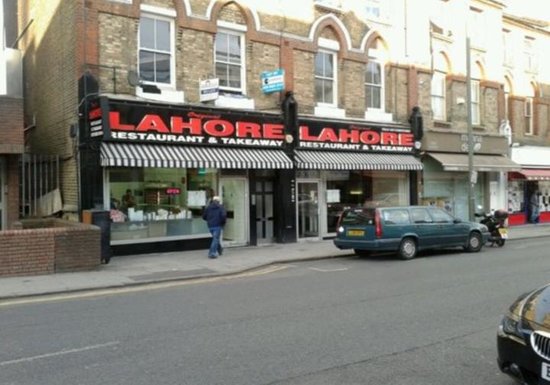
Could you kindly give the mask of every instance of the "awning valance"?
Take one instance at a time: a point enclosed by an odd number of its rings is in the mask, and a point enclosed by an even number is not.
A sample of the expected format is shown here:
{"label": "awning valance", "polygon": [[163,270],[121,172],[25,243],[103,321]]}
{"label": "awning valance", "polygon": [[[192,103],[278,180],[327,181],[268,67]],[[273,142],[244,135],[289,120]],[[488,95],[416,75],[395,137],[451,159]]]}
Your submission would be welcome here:
{"label": "awning valance", "polygon": [[293,169],[293,161],[280,149],[232,148],[202,147],[146,144],[103,142],[100,150],[101,166],[128,167],[191,168],[251,169]]}
{"label": "awning valance", "polygon": [[422,170],[422,163],[412,155],[406,154],[378,154],[368,153],[316,151],[296,150],[295,153],[297,168],[302,169],[331,170]]}
{"label": "awning valance", "polygon": [[[521,166],[509,159],[501,155],[479,155],[475,154],[473,157],[473,167],[475,171],[498,172],[520,171]],[[443,153],[428,153],[428,155],[440,163],[445,171],[461,171],[465,172],[469,171],[469,160],[467,154]]]}
{"label": "awning valance", "polygon": [[550,169],[523,169],[519,172],[524,176],[525,176],[527,180],[550,180]]}

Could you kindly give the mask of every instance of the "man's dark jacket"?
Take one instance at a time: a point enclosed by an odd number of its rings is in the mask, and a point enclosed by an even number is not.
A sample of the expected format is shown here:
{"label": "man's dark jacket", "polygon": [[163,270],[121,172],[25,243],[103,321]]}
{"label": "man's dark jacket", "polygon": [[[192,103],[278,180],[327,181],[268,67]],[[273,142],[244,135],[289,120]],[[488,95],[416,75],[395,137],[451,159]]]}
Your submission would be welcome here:
{"label": "man's dark jacket", "polygon": [[207,221],[208,228],[217,227],[222,227],[225,225],[227,216],[224,207],[220,203],[216,201],[212,201],[206,208],[203,213],[202,218]]}

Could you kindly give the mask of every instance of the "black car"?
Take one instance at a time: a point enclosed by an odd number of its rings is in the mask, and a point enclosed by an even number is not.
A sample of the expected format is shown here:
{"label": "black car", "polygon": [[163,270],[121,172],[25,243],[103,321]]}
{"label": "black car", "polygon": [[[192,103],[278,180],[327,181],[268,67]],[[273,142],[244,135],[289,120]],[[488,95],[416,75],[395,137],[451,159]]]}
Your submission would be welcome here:
{"label": "black car", "polygon": [[501,371],[513,377],[523,384],[550,384],[550,284],[522,295],[511,305],[508,312],[503,318],[499,326],[497,336],[498,364]]}

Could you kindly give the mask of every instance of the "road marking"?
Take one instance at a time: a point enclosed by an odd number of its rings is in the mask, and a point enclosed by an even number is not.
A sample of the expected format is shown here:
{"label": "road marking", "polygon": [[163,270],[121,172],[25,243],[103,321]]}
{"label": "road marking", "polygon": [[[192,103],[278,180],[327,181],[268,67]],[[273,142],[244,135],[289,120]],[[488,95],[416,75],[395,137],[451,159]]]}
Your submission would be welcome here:
{"label": "road marking", "polygon": [[59,301],[64,300],[88,298],[116,294],[132,293],[143,291],[169,288],[187,285],[209,283],[246,277],[253,277],[272,273],[286,269],[290,266],[287,265],[272,265],[263,269],[255,270],[247,272],[224,276],[214,277],[197,278],[180,281],[157,282],[151,283],[145,283],[133,286],[119,287],[104,289],[91,289],[84,291],[72,293],[63,293],[47,295],[42,295],[24,298],[15,298],[11,300],[0,301],[0,307],[38,303]]}
{"label": "road marking", "polygon": [[40,359],[54,357],[69,354],[78,353],[90,350],[99,349],[118,345],[120,344],[119,340],[106,343],[102,344],[92,345],[80,348],[65,350],[34,356],[22,358],[6,361],[0,362],[0,367],[14,364],[30,362]]}
{"label": "road marking", "polygon": [[345,271],[350,270],[347,268],[342,268],[328,269],[324,269],[320,268],[310,267],[309,269],[316,271],[323,272],[334,272]]}

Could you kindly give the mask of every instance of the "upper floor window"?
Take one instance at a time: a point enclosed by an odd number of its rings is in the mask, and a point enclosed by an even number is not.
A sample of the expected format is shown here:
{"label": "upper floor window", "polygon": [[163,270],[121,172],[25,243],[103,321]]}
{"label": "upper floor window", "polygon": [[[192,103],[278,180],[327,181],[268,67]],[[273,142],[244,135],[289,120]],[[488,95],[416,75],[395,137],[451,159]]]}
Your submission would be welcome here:
{"label": "upper floor window", "polygon": [[481,124],[481,97],[480,82],[482,75],[482,71],[479,63],[476,63],[473,67],[471,78],[471,108],[472,124],[479,125]]}
{"label": "upper floor window", "polygon": [[530,37],[526,37],[524,41],[524,50],[525,66],[525,70],[531,72],[537,72],[537,63],[535,51],[535,39]]}
{"label": "upper floor window", "polygon": [[381,64],[375,61],[369,61],[366,66],[365,79],[365,89],[366,105],[366,109],[382,109],[383,104],[382,101],[383,90],[382,85],[382,68]]}
{"label": "upper floor window", "polygon": [[529,88],[530,91],[525,100],[524,108],[525,124],[525,135],[534,135],[534,126],[533,107],[533,103],[535,95],[535,88],[533,84]]}
{"label": "upper floor window", "polygon": [[487,29],[486,27],[485,16],[482,10],[475,8],[470,8],[469,16],[467,24],[468,34],[471,40],[472,44],[478,47],[484,48],[486,40],[486,33]]}
{"label": "upper floor window", "polygon": [[504,65],[509,66],[513,66],[514,61],[513,60],[513,52],[512,35],[510,31],[508,30],[503,30],[503,45],[504,53],[503,51],[504,59]]}
{"label": "upper floor window", "polygon": [[434,70],[431,83],[431,104],[433,116],[433,119],[442,121],[446,119],[446,85],[447,65],[446,60],[443,54],[438,54],[434,59]]}
{"label": "upper floor window", "polygon": [[315,56],[315,99],[317,103],[323,104],[336,105],[337,88],[336,71],[336,53],[324,51],[318,51]]}
{"label": "upper floor window", "polygon": [[313,2],[317,5],[324,7],[331,8],[335,9],[340,10],[342,6],[342,1],[340,0],[316,0]]}
{"label": "upper floor window", "polygon": [[174,45],[173,41],[174,31],[174,24],[172,19],[162,17],[154,15],[144,15],[140,17],[139,32],[139,62],[138,64],[140,77],[143,81],[164,84],[175,86],[175,78]]}
{"label": "upper floor window", "polygon": [[245,66],[244,35],[240,33],[224,31],[217,33],[215,39],[215,72],[216,76],[219,80],[220,89],[232,92],[241,93],[245,93]]}

